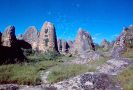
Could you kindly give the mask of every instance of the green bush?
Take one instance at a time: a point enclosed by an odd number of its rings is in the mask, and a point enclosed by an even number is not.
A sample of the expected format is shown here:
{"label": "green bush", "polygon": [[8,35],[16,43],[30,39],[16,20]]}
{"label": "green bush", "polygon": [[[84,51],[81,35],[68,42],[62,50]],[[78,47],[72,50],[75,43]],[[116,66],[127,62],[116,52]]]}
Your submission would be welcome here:
{"label": "green bush", "polygon": [[48,33],[48,29],[45,29],[45,33]]}
{"label": "green bush", "polygon": [[48,44],[49,41],[47,37],[45,40],[45,45],[47,48]]}

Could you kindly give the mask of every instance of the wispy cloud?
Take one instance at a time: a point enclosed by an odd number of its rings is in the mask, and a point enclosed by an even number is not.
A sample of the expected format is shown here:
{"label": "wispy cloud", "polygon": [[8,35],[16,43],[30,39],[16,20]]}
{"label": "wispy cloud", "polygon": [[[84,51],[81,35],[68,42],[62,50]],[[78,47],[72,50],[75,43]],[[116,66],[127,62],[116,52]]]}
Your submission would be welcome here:
{"label": "wispy cloud", "polygon": [[92,37],[93,41],[94,40],[98,39],[96,37]]}
{"label": "wispy cloud", "polygon": [[112,37],[117,37],[119,35],[112,35]]}
{"label": "wispy cloud", "polygon": [[101,35],[103,33],[96,33],[98,34],[94,34],[97,35]]}

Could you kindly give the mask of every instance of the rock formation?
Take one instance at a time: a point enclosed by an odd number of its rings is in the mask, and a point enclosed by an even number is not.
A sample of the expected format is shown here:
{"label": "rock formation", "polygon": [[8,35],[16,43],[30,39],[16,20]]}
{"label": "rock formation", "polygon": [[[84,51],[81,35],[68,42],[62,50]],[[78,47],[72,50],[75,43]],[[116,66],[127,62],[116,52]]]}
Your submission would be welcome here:
{"label": "rock formation", "polygon": [[77,53],[80,54],[87,51],[95,50],[95,47],[93,41],[89,32],[87,31],[83,31],[83,29],[81,28],[79,28],[76,38],[75,45],[76,49],[75,47],[75,52],[79,52]]}
{"label": "rock formation", "polygon": [[127,46],[132,47],[133,46],[132,41],[133,43],[133,25],[130,25],[129,28],[125,28],[125,26],[122,31],[117,37],[115,41],[114,47],[113,48],[110,53],[111,53],[111,57],[114,58],[120,58],[118,57],[122,54],[121,53],[126,51],[126,48]]}
{"label": "rock formation", "polygon": [[70,39],[67,41],[68,47],[68,52],[72,54],[72,53],[76,53],[73,51],[75,51],[75,47],[74,49],[75,45],[75,41],[76,40],[72,41]]}
{"label": "rock formation", "polygon": [[62,52],[62,46],[61,39],[58,39],[57,41],[58,47],[58,51],[61,52]]}
{"label": "rock formation", "polygon": [[39,47],[38,45],[39,50],[44,51],[42,52],[49,50],[53,50],[53,49],[57,50],[57,41],[55,29],[54,25],[51,23],[46,21],[43,25],[40,33],[39,40]]}
{"label": "rock formation", "polygon": [[58,51],[61,53],[66,53],[68,48],[67,45],[67,43],[65,39],[58,39],[57,41],[58,47]]}
{"label": "rock formation", "polygon": [[110,42],[105,40],[106,39],[103,39],[100,45],[100,46],[104,46],[103,50],[104,49],[105,50],[109,49],[110,45]]}
{"label": "rock formation", "polygon": [[2,43],[2,46],[13,47],[15,47],[17,43],[16,40],[17,42],[15,34],[15,27],[11,25],[12,26],[8,26],[4,31],[2,35],[2,41],[1,39]]}
{"label": "rock formation", "polygon": [[22,34],[18,34],[17,36],[17,40],[22,40],[23,39],[22,35],[23,36]]}
{"label": "rock formation", "polygon": [[39,37],[39,32],[35,26],[31,26],[28,28],[27,29],[23,36],[22,35],[22,39],[31,45],[32,49],[36,49],[38,45],[37,46]]}

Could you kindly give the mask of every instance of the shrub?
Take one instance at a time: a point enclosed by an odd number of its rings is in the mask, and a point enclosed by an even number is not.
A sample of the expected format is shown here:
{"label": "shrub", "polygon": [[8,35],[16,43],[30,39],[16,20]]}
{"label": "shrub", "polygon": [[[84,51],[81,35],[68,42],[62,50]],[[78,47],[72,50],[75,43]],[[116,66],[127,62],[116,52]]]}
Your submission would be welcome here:
{"label": "shrub", "polygon": [[45,33],[48,33],[48,29],[45,29]]}
{"label": "shrub", "polygon": [[45,40],[45,45],[47,48],[48,44],[49,41],[47,37]]}

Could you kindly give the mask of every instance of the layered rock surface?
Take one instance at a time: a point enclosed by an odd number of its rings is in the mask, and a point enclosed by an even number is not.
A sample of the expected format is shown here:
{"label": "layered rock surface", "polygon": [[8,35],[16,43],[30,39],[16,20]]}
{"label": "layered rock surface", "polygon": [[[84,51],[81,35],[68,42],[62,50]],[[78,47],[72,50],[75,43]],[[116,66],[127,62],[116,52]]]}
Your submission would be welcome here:
{"label": "layered rock surface", "polygon": [[38,45],[39,50],[43,51],[52,50],[54,49],[57,50],[57,40],[56,35],[55,28],[53,24],[49,22],[45,22],[42,27],[39,38],[39,47]]}
{"label": "layered rock surface", "polygon": [[15,34],[15,27],[11,25],[12,26],[8,26],[4,31],[2,35],[2,41],[1,39],[2,43],[2,46],[11,47],[15,47],[17,43],[16,37]]}

